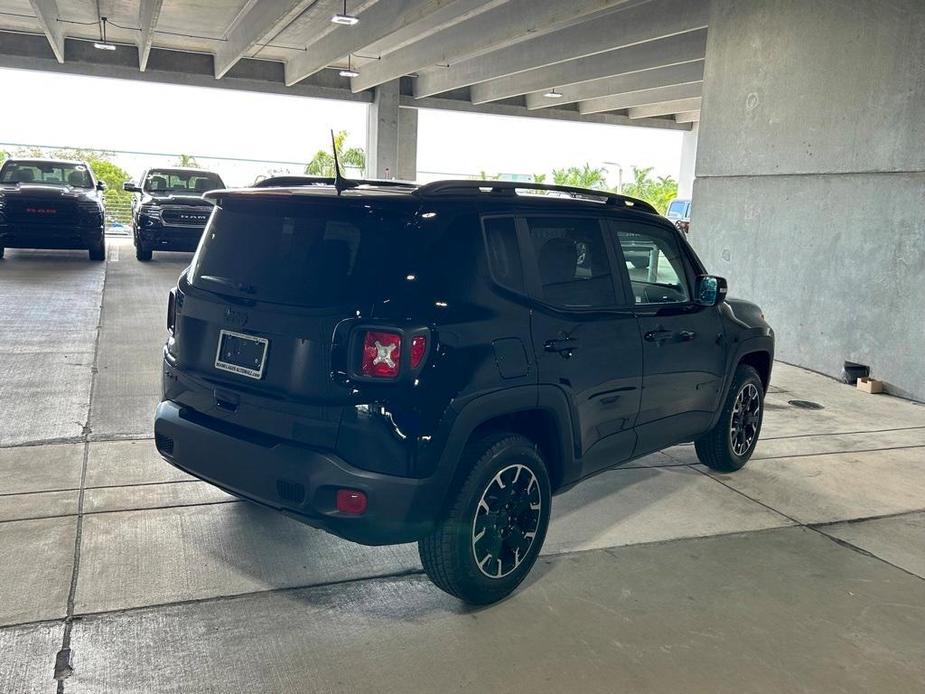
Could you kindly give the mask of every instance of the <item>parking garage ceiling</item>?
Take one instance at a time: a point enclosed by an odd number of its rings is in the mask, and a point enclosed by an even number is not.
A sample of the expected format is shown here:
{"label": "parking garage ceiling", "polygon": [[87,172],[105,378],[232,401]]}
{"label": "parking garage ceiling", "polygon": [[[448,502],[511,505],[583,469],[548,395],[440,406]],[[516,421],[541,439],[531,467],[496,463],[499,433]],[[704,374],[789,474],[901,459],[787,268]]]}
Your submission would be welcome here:
{"label": "parking garage ceiling", "polygon": [[0,66],[366,101],[376,86],[402,77],[402,105],[683,129],[699,119],[709,0],[347,0],[154,0],[0,0]]}

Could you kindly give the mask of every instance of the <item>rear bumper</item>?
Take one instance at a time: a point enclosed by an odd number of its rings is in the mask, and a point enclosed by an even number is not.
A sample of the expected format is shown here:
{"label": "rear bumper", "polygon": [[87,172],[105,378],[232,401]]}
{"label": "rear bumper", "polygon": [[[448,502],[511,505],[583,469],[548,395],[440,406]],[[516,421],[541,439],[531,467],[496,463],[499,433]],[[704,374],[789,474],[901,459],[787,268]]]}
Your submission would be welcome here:
{"label": "rear bumper", "polygon": [[6,224],[0,226],[0,245],[11,248],[48,249],[87,249],[100,243],[104,238],[104,229],[100,227],[93,227],[42,225]]}
{"label": "rear bumper", "polygon": [[[196,477],[234,494],[280,511],[300,521],[361,544],[378,545],[416,541],[430,532],[439,514],[447,482],[438,475],[424,479],[407,478],[366,471],[352,466],[336,455],[268,437],[251,436],[166,399],[156,408],[155,437],[159,452],[172,465]],[[336,490],[341,488],[364,491],[368,499],[367,511],[361,516],[344,515],[335,509]]]}

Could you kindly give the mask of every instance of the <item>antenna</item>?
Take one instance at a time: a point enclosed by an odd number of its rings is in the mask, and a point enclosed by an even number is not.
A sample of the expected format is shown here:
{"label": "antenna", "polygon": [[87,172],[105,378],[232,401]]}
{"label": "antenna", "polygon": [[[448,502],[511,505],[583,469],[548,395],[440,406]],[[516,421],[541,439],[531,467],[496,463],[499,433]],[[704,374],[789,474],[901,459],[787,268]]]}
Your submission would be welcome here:
{"label": "antenna", "polygon": [[359,185],[357,182],[344,178],[341,172],[336,143],[336,139],[332,128],[331,134],[334,163],[334,186],[339,196],[343,190],[357,187]]}

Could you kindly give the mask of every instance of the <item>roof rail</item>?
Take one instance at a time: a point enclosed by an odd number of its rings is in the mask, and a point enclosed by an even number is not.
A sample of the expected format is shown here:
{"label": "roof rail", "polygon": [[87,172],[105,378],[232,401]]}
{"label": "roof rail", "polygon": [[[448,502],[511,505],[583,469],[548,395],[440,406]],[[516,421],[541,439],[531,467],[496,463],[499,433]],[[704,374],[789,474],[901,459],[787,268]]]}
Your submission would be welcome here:
{"label": "roof rail", "polygon": [[425,197],[443,195],[463,194],[481,191],[499,195],[516,195],[517,190],[535,190],[565,193],[573,197],[596,198],[600,199],[606,204],[637,210],[658,215],[657,210],[649,203],[639,199],[607,191],[543,183],[506,181],[464,180],[446,180],[426,184],[419,187],[414,194]]}
{"label": "roof rail", "polygon": [[[327,176],[297,175],[281,175],[268,177],[256,183],[251,187],[294,187],[316,185],[334,185],[335,179]],[[351,183],[359,185],[365,185],[385,187],[403,187],[412,188],[418,185],[412,182],[392,180],[350,179]]]}

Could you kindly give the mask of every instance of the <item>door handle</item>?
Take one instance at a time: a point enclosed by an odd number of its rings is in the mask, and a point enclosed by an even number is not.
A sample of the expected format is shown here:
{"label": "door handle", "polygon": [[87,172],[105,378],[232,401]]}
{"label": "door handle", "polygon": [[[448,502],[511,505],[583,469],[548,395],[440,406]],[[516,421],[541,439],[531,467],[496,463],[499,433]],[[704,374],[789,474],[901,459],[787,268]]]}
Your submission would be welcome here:
{"label": "door handle", "polygon": [[571,356],[573,351],[579,347],[579,341],[577,338],[569,337],[559,339],[547,340],[544,345],[545,351],[558,353],[567,358]]}
{"label": "door handle", "polygon": [[659,328],[659,329],[650,331],[644,334],[644,338],[646,341],[653,342],[663,342],[669,340],[673,335],[672,331]]}

